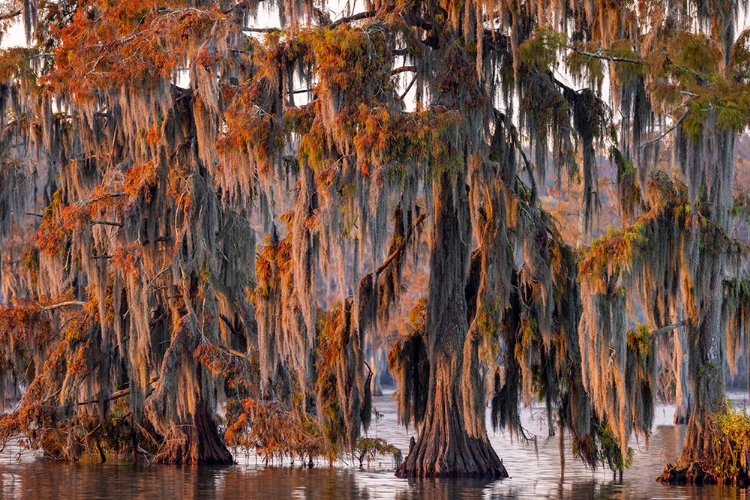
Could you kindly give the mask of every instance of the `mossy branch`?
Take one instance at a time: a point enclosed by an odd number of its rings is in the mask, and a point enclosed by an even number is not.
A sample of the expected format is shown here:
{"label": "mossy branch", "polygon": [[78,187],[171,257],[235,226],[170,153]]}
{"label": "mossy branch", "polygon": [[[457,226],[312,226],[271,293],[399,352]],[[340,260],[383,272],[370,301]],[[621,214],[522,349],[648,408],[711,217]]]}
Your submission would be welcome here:
{"label": "mossy branch", "polygon": [[689,113],[689,110],[684,113],[680,119],[673,124],[674,125],[657,137],[653,139],[643,142],[638,145],[639,148],[642,148],[660,141],[672,132],[684,122]]}
{"label": "mossy branch", "polygon": [[43,311],[48,311],[55,310],[60,308],[69,307],[82,307],[86,305],[86,302],[80,301],[66,301],[64,302],[58,303],[45,306],[40,309]]}
{"label": "mossy branch", "polygon": [[388,266],[393,260],[397,258],[400,253],[405,249],[413,231],[426,219],[426,215],[422,213],[417,219],[413,225],[409,230],[403,241],[381,264],[375,271],[375,277],[379,276]]}
{"label": "mossy branch", "polygon": [[[130,395],[132,389],[128,388],[124,388],[114,392],[105,400],[108,401],[113,401]],[[98,398],[85,401],[78,402],[77,405],[80,406],[99,403],[100,399]],[[154,378],[150,381],[149,385],[153,385],[155,383],[160,379]]]}

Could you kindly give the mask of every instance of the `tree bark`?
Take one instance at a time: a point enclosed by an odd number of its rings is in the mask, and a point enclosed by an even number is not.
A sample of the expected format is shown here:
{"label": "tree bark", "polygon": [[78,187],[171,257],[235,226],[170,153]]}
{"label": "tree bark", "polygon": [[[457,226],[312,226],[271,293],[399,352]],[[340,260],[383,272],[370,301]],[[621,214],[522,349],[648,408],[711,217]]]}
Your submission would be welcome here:
{"label": "tree bark", "polygon": [[[468,328],[465,289],[467,279],[471,237],[468,201],[464,177],[460,172],[451,179],[448,173],[443,173],[439,182],[435,183],[435,220],[430,262],[430,278],[427,317],[428,356],[430,361],[430,374],[427,413],[419,438],[395,473],[399,477],[479,477],[500,478],[509,476],[489,442],[484,425],[476,426],[476,418],[484,419],[484,415],[466,415],[463,399],[471,389],[462,387],[462,375],[464,368],[464,348],[466,344]],[[470,363],[472,356],[465,360]]]}
{"label": "tree bark", "polygon": [[721,315],[723,266],[718,258],[704,264],[711,267],[707,271],[709,293],[706,298],[706,312],[699,326],[688,325],[688,346],[689,388],[694,398],[694,407],[688,418],[686,435],[682,455],[675,466],[668,465],[658,480],[662,482],[681,484],[712,484],[718,482],[710,467],[704,470],[704,465],[713,463],[726,450],[720,449],[715,438],[717,434],[716,417],[725,407],[724,374],[723,365],[725,356],[721,328]]}
{"label": "tree bark", "polygon": [[234,462],[232,457],[219,434],[215,423],[203,403],[199,402],[196,407],[194,414],[190,415],[184,425],[174,426],[171,433],[166,436],[164,444],[155,458],[158,463],[178,465],[230,465]]}
{"label": "tree bark", "polygon": [[687,377],[688,361],[686,349],[686,335],[684,329],[676,329],[674,332],[674,349],[673,368],[675,376],[675,411],[673,423],[677,425],[683,425],[687,424],[691,413],[692,405],[692,396],[687,387]]}

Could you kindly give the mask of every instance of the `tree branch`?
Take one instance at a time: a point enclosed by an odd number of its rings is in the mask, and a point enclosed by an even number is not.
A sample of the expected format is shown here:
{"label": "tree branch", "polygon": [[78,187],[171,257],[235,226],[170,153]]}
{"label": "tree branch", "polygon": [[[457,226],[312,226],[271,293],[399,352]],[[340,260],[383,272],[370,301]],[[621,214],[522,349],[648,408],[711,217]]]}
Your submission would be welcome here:
{"label": "tree branch", "polygon": [[5,14],[0,14],[0,21],[4,21],[7,20],[12,19],[21,15],[22,13],[22,9],[18,9]]}
{"label": "tree branch", "polygon": [[49,311],[65,307],[74,307],[72,306],[82,307],[86,305],[86,302],[80,301],[67,301],[59,303],[48,305],[41,308],[42,311]]}
{"label": "tree branch", "polygon": [[[520,155],[524,163],[526,171],[528,172],[531,185],[530,189],[532,193],[531,199],[535,200],[538,194],[536,182],[534,178],[533,165],[525,153],[519,138],[516,127],[508,120],[506,114],[495,108],[496,119],[503,123],[503,127],[507,130],[512,143]],[[525,184],[517,174],[516,176],[516,180],[526,187]]]}
{"label": "tree branch", "polygon": [[410,82],[402,94],[399,96],[402,101],[404,100],[406,96],[412,88],[415,83],[417,79],[418,74],[415,74],[412,78]]}
{"label": "tree branch", "polygon": [[233,335],[240,338],[244,338],[244,335],[243,335],[238,331],[237,330],[228,318],[224,314],[220,314],[221,319]]}
{"label": "tree branch", "polygon": [[89,222],[93,225],[105,225],[119,227],[123,227],[123,223],[109,221],[101,220],[92,220]]}
{"label": "tree branch", "polygon": [[[367,11],[339,19],[327,25],[322,27],[330,29],[334,29],[340,25],[353,22],[364,19],[370,18],[376,15],[376,11]],[[274,28],[243,28],[242,31],[249,33],[273,33],[282,31],[281,28],[272,27]]]}
{"label": "tree branch", "polygon": [[655,337],[662,334],[667,333],[673,330],[687,325],[689,320],[681,320],[681,321],[674,323],[658,329],[651,333],[652,337]]}
{"label": "tree branch", "polygon": [[570,45],[569,49],[581,55],[604,60],[615,62],[620,62],[636,64],[640,65],[644,65],[645,61],[638,59],[616,56],[610,56],[602,53],[601,48],[596,52],[592,52],[584,51]]}
{"label": "tree branch", "polygon": [[243,32],[254,33],[272,33],[281,31],[281,29],[279,28],[243,28],[242,30]]}
{"label": "tree branch", "polygon": [[356,21],[369,18],[374,17],[376,13],[375,11],[367,11],[365,12],[359,13],[351,16],[345,17],[335,21],[327,26],[326,27],[330,29],[336,28],[339,25]]}
{"label": "tree branch", "polygon": [[401,66],[403,67],[399,67],[392,70],[392,75],[396,75],[405,72],[416,72],[417,70],[416,66]]}
{"label": "tree branch", "polygon": [[383,262],[377,269],[375,272],[376,279],[387,267],[393,260],[397,258],[400,253],[406,248],[408,242],[414,229],[418,227],[426,218],[426,214],[421,214],[414,223],[405,236],[403,240],[399,245]]}
{"label": "tree branch", "polygon": [[688,109],[683,115],[675,124],[659,136],[651,140],[646,141],[639,144],[638,147],[639,149],[655,143],[661,141],[665,136],[669,134],[673,131],[684,121],[690,111]]}
{"label": "tree branch", "polygon": [[[130,395],[131,390],[129,387],[114,392],[108,397],[106,401],[112,401]],[[89,400],[76,403],[79,406],[98,403],[100,402],[100,398]],[[152,385],[158,381],[158,377],[156,378],[152,378],[148,385]]]}

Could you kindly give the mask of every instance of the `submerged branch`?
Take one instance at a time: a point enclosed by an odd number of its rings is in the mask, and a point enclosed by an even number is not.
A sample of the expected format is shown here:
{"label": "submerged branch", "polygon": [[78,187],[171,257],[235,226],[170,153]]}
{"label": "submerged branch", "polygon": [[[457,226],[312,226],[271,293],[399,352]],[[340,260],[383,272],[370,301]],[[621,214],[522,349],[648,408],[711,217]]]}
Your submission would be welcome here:
{"label": "submerged branch", "polygon": [[272,33],[279,32],[282,30],[279,28],[247,28],[247,27],[242,29],[243,32],[254,33]]}

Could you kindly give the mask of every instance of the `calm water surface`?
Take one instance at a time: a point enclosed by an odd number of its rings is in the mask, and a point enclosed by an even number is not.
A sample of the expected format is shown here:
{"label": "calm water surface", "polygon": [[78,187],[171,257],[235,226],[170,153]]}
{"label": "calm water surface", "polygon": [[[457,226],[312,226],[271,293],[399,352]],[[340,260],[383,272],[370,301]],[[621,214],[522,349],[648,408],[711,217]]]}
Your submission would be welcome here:
{"label": "calm water surface", "polygon": [[[615,481],[609,471],[587,469],[572,457],[567,444],[562,467],[559,438],[548,438],[542,410],[534,409],[524,412],[524,426],[537,437],[537,448],[519,445],[506,434],[491,434],[490,439],[512,477],[502,481],[408,481],[393,477],[393,464],[387,459],[371,463],[369,467],[361,470],[348,462],[329,469],[323,463],[310,470],[289,466],[263,467],[255,456],[237,456],[238,465],[222,468],[192,468],[138,465],[126,463],[88,464],[61,464],[38,462],[24,455],[19,463],[16,456],[7,451],[0,456],[0,499],[144,499],[169,498],[230,500],[249,498],[324,500],[333,499],[501,499],[527,498],[604,499],[640,499],[733,498],[750,500],[747,490],[727,487],[670,487],[654,482],[666,463],[679,457],[685,428],[671,426],[672,412],[671,407],[658,407],[655,428],[647,449],[645,443],[631,442],[635,454],[633,467],[626,472],[622,481]],[[410,435],[396,424],[395,404],[388,396],[375,399],[375,408],[385,416],[370,429],[370,435],[384,438],[406,452]],[[735,395],[735,399],[742,403],[742,395]]]}

